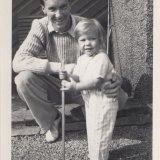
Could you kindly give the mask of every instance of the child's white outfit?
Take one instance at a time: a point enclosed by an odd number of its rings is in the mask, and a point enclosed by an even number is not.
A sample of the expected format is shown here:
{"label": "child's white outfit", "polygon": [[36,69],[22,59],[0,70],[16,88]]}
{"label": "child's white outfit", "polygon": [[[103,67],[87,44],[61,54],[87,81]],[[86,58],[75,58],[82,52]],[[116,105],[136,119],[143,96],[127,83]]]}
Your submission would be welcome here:
{"label": "child's white outfit", "polygon": [[[82,91],[82,95],[84,99],[85,103],[86,115],[87,133],[88,141],[89,156],[91,160],[106,160],[108,159],[109,151],[109,143],[111,140],[114,127],[118,108],[118,100],[113,98],[109,98],[104,94],[102,93],[100,89],[96,89],[92,90],[86,90]],[[110,61],[108,57],[105,53],[101,52],[93,56],[89,56],[85,54],[79,57],[77,64],[74,70],[73,74],[79,76],[80,82],[85,81],[87,81],[94,78],[101,78],[105,81],[110,79],[111,73],[113,69],[113,66]]]}

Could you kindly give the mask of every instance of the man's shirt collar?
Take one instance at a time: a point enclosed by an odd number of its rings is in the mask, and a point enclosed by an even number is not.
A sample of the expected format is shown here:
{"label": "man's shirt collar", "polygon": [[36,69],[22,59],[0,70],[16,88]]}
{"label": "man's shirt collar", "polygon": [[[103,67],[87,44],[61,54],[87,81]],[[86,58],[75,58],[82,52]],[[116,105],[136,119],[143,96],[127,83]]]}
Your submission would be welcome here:
{"label": "man's shirt collar", "polygon": [[[68,33],[67,32],[73,37],[74,37],[74,30],[76,25],[76,21],[74,17],[71,15],[71,22],[72,24],[69,30],[64,33]],[[50,20],[48,24],[48,29],[49,33],[55,32],[55,29],[52,24]]]}

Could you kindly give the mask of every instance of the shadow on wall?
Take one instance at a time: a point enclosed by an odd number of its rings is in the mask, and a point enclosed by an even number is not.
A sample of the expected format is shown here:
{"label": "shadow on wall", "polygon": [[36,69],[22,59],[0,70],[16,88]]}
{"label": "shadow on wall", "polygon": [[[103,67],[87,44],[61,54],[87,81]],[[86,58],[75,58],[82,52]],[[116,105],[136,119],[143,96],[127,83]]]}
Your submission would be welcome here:
{"label": "shadow on wall", "polygon": [[134,98],[139,100],[144,104],[148,103],[152,103],[152,82],[153,84],[152,76],[148,74],[143,74],[140,78],[135,90],[134,97]]}
{"label": "shadow on wall", "polygon": [[140,100],[142,104],[151,103],[152,103],[153,91],[152,85],[153,83],[153,0],[148,0],[147,11],[147,51],[146,64],[146,68],[147,72],[141,76],[137,85],[135,89],[134,96],[134,98]]}
{"label": "shadow on wall", "polygon": [[121,87],[128,95],[128,97],[130,97],[132,93],[132,86],[129,80],[130,79],[128,79],[124,77],[122,77],[122,82],[123,80]]}
{"label": "shadow on wall", "polygon": [[152,102],[152,89],[153,91],[152,85],[153,81],[152,76],[151,74],[143,74],[140,78],[134,91],[131,90],[133,89],[131,84],[129,80],[130,79],[128,79],[124,77],[122,78],[123,82],[121,88],[122,86],[122,88],[128,95],[130,97],[132,96],[132,92],[134,93],[133,98],[137,100],[143,104],[153,103]]}

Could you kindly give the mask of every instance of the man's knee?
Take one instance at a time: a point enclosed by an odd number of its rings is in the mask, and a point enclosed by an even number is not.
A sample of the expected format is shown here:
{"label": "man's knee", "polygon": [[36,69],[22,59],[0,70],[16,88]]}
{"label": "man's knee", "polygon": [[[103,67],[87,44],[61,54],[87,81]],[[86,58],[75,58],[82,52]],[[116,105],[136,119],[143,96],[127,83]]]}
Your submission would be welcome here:
{"label": "man's knee", "polygon": [[18,89],[24,89],[22,88],[26,86],[26,85],[30,84],[33,79],[34,79],[35,75],[35,74],[30,71],[23,71],[19,73],[15,78],[15,83]]}

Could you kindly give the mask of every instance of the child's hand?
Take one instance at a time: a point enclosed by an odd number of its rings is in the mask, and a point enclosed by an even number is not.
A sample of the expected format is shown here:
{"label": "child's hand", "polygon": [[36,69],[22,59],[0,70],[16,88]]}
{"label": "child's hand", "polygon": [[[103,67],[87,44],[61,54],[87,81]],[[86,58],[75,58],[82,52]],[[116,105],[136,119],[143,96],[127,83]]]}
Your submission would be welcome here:
{"label": "child's hand", "polygon": [[59,79],[63,80],[67,79],[68,76],[67,71],[63,70],[60,70],[59,73]]}
{"label": "child's hand", "polygon": [[60,89],[66,91],[71,90],[69,91],[73,90],[72,91],[76,90],[76,83],[71,77],[69,78],[70,82],[65,80],[62,80],[62,89]]}

